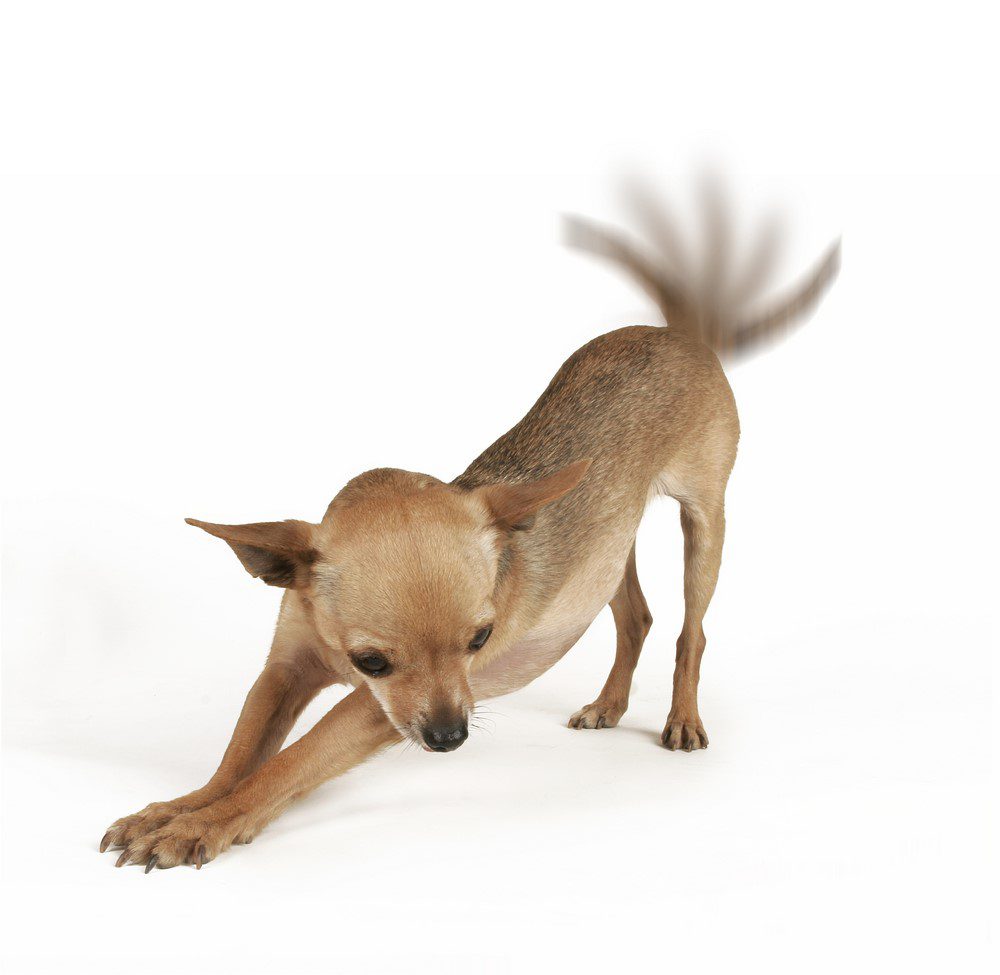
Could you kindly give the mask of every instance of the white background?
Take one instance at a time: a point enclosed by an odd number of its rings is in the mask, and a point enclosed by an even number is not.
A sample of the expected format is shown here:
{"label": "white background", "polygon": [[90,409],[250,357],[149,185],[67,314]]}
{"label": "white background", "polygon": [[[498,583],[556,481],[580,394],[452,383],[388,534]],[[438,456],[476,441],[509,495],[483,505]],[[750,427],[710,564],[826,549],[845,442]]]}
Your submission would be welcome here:
{"label": "white background", "polygon": [[[932,16],[907,5],[660,4],[365,7],[298,4],[56,4],[6,3],[0,39],[2,194],[3,636],[3,954],[7,972],[340,972],[987,971],[991,917],[991,659],[995,652],[995,383],[998,207],[994,33],[972,6],[954,2]],[[681,539],[672,501],[653,506],[639,535],[639,574],[656,620],[619,730],[570,732],[564,720],[597,693],[613,657],[613,622],[605,612],[566,660],[520,694],[490,703],[492,726],[451,756],[396,749],[314,794],[260,835],[201,870],[117,870],[95,847],[111,819],[200,785],[212,771],[267,647],[279,595],[248,578],[224,546],[183,525],[184,515],[222,521],[318,516],[349,476],[385,464],[451,477],[526,410],[565,356],[601,330],[655,319],[647,300],[620,277],[558,245],[558,213],[569,210],[623,222],[614,191],[622,171],[649,173],[679,209],[691,209],[692,174],[707,157],[724,168],[746,233],[774,206],[787,215],[786,283],[843,233],[843,274],[813,320],[780,348],[730,371],[745,431],[729,494],[729,531],[721,581],[709,617],[700,706],[712,743],[702,754],[669,754],[656,744],[668,707],[674,639],[681,620]],[[310,707],[296,736],[337,698],[331,691]]]}

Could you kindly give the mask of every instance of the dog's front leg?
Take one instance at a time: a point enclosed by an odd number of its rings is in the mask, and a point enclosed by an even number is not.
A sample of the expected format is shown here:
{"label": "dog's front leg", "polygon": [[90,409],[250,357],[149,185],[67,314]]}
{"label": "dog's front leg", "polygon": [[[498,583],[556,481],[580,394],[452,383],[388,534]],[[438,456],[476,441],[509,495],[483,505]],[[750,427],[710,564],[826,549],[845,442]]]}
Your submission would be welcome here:
{"label": "dog's front leg", "polygon": [[135,840],[162,827],[176,816],[204,807],[225,795],[278,751],[301,712],[322,688],[333,682],[333,675],[310,656],[301,653],[292,661],[271,659],[249,692],[232,737],[217,771],[205,785],[185,795],[166,802],[153,802],[137,813],[119,819],[109,828],[101,842],[101,853],[110,847],[126,847]]}
{"label": "dog's front leg", "polygon": [[237,842],[246,843],[293,801],[328,779],[343,773],[401,737],[366,686],[352,692],[323,717],[314,728],[296,742],[277,754],[219,799],[199,809],[177,815],[164,826],[131,842],[119,858],[117,866],[129,863],[146,863],[147,873],[153,866],[168,867],[190,862],[200,867]]}

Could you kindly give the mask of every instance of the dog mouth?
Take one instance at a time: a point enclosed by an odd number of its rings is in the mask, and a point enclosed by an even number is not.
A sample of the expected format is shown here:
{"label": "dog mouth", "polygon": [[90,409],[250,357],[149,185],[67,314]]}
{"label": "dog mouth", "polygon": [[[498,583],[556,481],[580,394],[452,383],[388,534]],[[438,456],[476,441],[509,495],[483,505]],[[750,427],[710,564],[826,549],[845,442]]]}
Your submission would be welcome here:
{"label": "dog mouth", "polygon": [[406,737],[412,742],[418,745],[426,752],[443,753],[457,750],[468,738],[469,730],[467,722],[462,721],[443,726],[429,726],[412,724],[407,728]]}
{"label": "dog mouth", "polygon": [[401,722],[388,708],[382,707],[386,715],[404,741],[417,745],[426,752],[448,752],[456,750],[468,739],[470,726],[469,718],[464,712],[461,718],[443,722],[428,723],[425,717],[420,715],[406,723]]}
{"label": "dog mouth", "polygon": [[405,742],[419,746],[423,750],[429,752],[434,751],[424,740],[420,731],[419,727],[414,724],[401,725],[390,717],[392,723]]}
{"label": "dog mouth", "polygon": [[442,753],[457,750],[458,745],[451,747],[433,747],[427,743],[418,731],[410,730],[405,735],[406,739],[412,743],[417,745],[424,751],[430,753]]}
{"label": "dog mouth", "polygon": [[403,732],[404,738],[409,742],[418,746],[424,751],[432,754],[436,750],[427,744],[418,730],[410,728]]}

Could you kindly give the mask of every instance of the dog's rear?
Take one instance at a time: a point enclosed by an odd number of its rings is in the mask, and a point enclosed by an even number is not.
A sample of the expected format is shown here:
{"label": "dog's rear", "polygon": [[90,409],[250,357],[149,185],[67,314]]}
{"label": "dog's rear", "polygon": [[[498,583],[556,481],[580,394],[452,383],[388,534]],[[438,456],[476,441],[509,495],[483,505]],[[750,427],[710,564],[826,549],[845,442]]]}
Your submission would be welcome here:
{"label": "dog's rear", "polygon": [[565,239],[573,247],[600,256],[625,269],[654,300],[668,326],[696,336],[724,360],[742,357],[778,339],[808,316],[839,272],[841,243],[837,239],[826,251],[811,271],[788,293],[763,305],[755,304],[767,282],[774,251],[774,235],[765,235],[738,275],[730,266],[730,220],[719,190],[709,183],[703,196],[707,256],[698,269],[684,266],[689,262],[681,256],[674,228],[657,203],[645,194],[639,203],[653,246],[642,248],[621,232],[578,217],[566,218]]}
{"label": "dog's rear", "polygon": [[[725,531],[724,494],[735,457],[739,428],[733,396],[717,359],[741,356],[780,336],[809,313],[837,274],[840,255],[839,241],[833,244],[808,276],[783,298],[754,313],[753,308],[767,277],[769,252],[765,245],[750,259],[741,276],[729,276],[728,219],[717,192],[706,195],[707,258],[699,270],[679,266],[674,229],[668,221],[656,220],[656,203],[647,199],[642,213],[660,252],[654,259],[619,232],[576,218],[567,221],[568,243],[621,265],[654,299],[668,325],[667,329],[621,329],[594,341],[615,349],[637,344],[657,359],[657,383],[635,377],[641,356],[630,356],[631,384],[637,394],[628,407],[631,414],[648,413],[649,426],[658,421],[663,427],[647,434],[645,443],[659,447],[648,493],[668,494],[679,500],[685,544],[685,618],[678,641],[672,706],[661,737],[666,748],[692,750],[707,747],[708,739],[698,711],[697,694],[701,658],[706,644],[702,622],[717,583]],[[611,603],[619,633],[619,647],[612,670],[598,698],[570,717],[572,728],[613,727],[627,707],[631,678],[651,619],[637,577],[634,547],[630,553],[621,587]],[[616,478],[627,468],[632,450],[625,450],[614,465]],[[664,403],[665,391],[671,388],[681,394]],[[583,494],[597,485],[584,485]]]}

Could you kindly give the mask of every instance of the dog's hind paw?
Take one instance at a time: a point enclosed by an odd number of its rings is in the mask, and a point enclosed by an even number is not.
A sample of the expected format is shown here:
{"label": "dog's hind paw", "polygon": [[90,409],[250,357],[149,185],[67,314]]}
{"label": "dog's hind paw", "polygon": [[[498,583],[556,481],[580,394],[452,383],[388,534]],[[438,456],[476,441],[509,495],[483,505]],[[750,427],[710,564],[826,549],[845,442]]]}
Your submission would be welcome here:
{"label": "dog's hind paw", "polygon": [[690,719],[668,717],[667,723],[661,735],[661,741],[666,748],[672,751],[680,749],[690,751],[707,748],[709,743],[707,734],[699,718],[696,716]]}
{"label": "dog's hind paw", "polygon": [[573,714],[569,720],[568,726],[577,729],[590,729],[611,728],[616,727],[627,708],[619,705],[597,701],[582,708]]}

